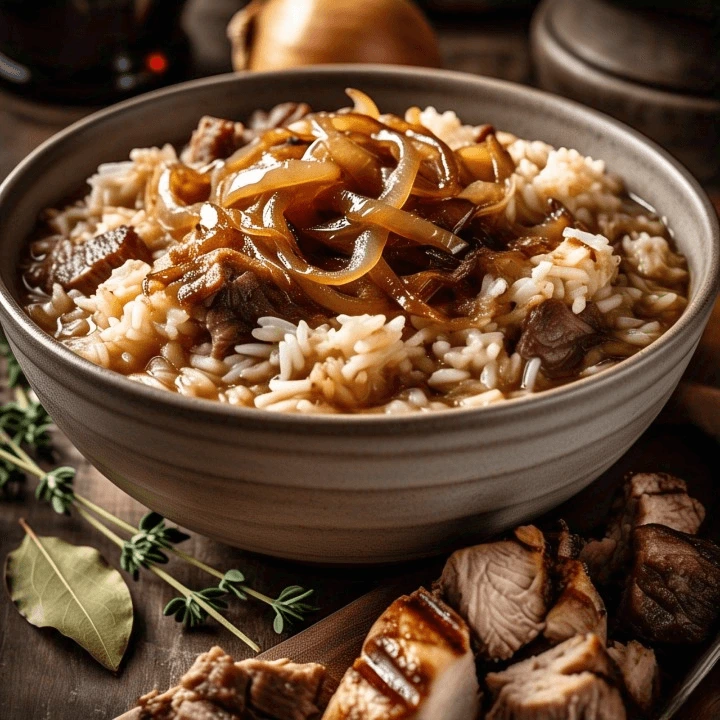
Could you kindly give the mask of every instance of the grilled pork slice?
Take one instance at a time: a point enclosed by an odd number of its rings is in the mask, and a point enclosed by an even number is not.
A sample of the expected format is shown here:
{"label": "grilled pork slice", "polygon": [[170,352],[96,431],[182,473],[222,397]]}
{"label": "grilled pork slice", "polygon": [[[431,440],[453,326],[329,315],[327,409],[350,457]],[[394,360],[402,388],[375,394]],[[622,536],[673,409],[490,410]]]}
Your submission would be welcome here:
{"label": "grilled pork slice", "polygon": [[504,671],[487,675],[486,682],[494,700],[486,720],[562,720],[568,718],[575,720],[625,720],[626,712],[620,692],[617,688],[618,672],[601,639],[593,634],[575,636],[544,653],[512,665]]}
{"label": "grilled pork slice", "polygon": [[480,655],[489,660],[508,659],[519,649],[531,641],[543,631],[550,587],[547,556],[543,534],[532,525],[516,528],[514,539],[474,546],[455,552],[446,563],[439,584],[445,598],[468,622]]}
{"label": "grilled pork slice", "polygon": [[621,672],[627,692],[640,710],[647,716],[652,709],[659,692],[659,670],[654,651],[645,647],[634,639],[624,645],[618,642],[612,642],[608,647],[608,653],[615,662]]}
{"label": "grilled pork slice", "polygon": [[687,486],[682,479],[663,473],[641,473],[633,476],[625,483],[621,496],[615,504],[614,512],[604,539],[591,541],[583,548],[580,557],[588,566],[591,578],[599,584],[604,584],[628,562],[630,553],[630,540],[633,529],[646,524],[659,523],[684,533],[695,534],[704,520],[705,511],[701,503],[687,495]]}
{"label": "grilled pork slice", "polygon": [[579,634],[594,633],[605,643],[607,639],[607,612],[603,601],[590,578],[584,563],[573,559],[559,559],[556,568],[560,581],[561,592],[556,602],[547,615],[545,621],[544,637],[554,643],[558,643]]}
{"label": "grilled pork slice", "polygon": [[269,661],[249,660],[235,663],[220,647],[213,647],[210,651],[199,656],[189,671],[182,677],[179,685],[161,694],[154,690],[140,699],[140,720],[265,720],[319,720],[327,698],[325,668],[314,663],[296,664],[286,660]]}
{"label": "grilled pork slice", "polygon": [[323,720],[457,720],[475,720],[479,709],[479,691],[469,639],[469,630],[462,618],[423,587],[410,595],[399,598],[381,616],[372,627],[364,643],[361,655],[344,676],[324,715]]}
{"label": "grilled pork slice", "polygon": [[659,525],[645,525],[633,531],[633,561],[620,608],[620,617],[633,634],[650,642],[685,643],[699,642],[707,638],[713,626],[720,618],[720,547],[709,541]]}

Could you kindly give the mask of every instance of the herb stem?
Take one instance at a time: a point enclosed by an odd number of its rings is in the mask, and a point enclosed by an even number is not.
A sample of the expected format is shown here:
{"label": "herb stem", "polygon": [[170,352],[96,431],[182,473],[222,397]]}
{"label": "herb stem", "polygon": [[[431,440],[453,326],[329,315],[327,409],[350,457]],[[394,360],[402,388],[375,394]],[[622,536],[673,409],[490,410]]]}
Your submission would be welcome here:
{"label": "herb stem", "polygon": [[21,409],[25,410],[29,405],[29,400],[25,389],[19,385],[14,388],[14,392],[17,404]]}
{"label": "herb stem", "polygon": [[213,576],[222,580],[224,577],[223,573],[186,553],[173,547],[167,550],[179,558]]}
{"label": "herb stem", "polygon": [[210,605],[204,601],[200,595],[190,590],[170,575],[163,570],[154,565],[151,565],[147,568],[156,575],[174,588],[187,598],[192,598],[199,606],[219,623],[254,650],[256,653],[260,651],[260,647],[251,639],[243,633],[218,612]]}
{"label": "herb stem", "polygon": [[[188,563],[196,567],[213,576],[222,580],[224,577],[223,573],[182,551],[175,548],[170,548],[169,552]],[[236,587],[240,590],[257,599],[271,606],[275,603],[273,599],[263,594],[244,584],[237,584]]]}
{"label": "herb stem", "polygon": [[[24,465],[25,469],[41,478],[46,474],[37,464],[5,430],[0,429],[0,439],[8,445],[15,453],[15,459],[10,460],[13,462],[21,461]],[[7,456],[5,459],[9,459]]]}
{"label": "herb stem", "polygon": [[84,497],[75,493],[74,494],[75,500],[96,514],[120,528],[133,535],[138,532],[138,528],[126,522]]}
{"label": "herb stem", "polygon": [[[34,463],[31,465],[26,463],[15,455],[0,448],[0,458],[4,459],[25,471],[38,476],[41,478],[46,474],[44,472],[40,471]],[[1,431],[4,435],[4,431]]]}
{"label": "herb stem", "polygon": [[124,541],[115,533],[104,525],[86,510],[75,502],[73,505],[80,516],[96,529],[121,548],[123,547]]}

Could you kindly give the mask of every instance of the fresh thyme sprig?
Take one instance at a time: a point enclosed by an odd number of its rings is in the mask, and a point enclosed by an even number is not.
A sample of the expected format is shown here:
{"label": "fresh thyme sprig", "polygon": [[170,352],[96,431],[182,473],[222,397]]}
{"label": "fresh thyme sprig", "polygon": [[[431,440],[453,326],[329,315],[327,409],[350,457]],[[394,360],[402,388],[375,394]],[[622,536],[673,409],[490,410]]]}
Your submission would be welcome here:
{"label": "fresh thyme sprig", "polygon": [[[38,401],[29,400],[25,397],[25,402],[13,401],[6,403],[0,407],[0,427],[8,433],[17,443],[24,443],[37,450],[43,450],[50,447],[51,439],[48,431],[52,424],[52,421],[43,407]],[[24,391],[17,387],[16,394],[24,396]]]}
{"label": "fresh thyme sprig", "polygon": [[300,586],[289,586],[284,589],[275,600],[272,605],[276,615],[273,624],[274,631],[279,634],[283,632],[285,623],[291,624],[295,621],[300,621],[304,620],[304,615],[317,609],[309,604],[302,601],[314,594],[312,589],[307,590]]}
{"label": "fresh thyme sprig", "polygon": [[68,466],[60,466],[44,474],[39,479],[35,494],[36,498],[50,503],[53,509],[59,514],[69,514],[69,511],[75,500],[72,484],[75,476],[75,469]]}
{"label": "fresh thyme sprig", "polygon": [[[173,546],[191,537],[177,528],[166,526],[164,517],[155,512],[146,513],[136,528],[73,491],[74,469],[65,465],[45,472],[22,447],[23,443],[37,452],[47,451],[51,446],[48,430],[52,422],[40,403],[29,399],[23,388],[16,384],[16,401],[0,407],[0,442],[6,446],[0,449],[0,488],[8,482],[24,477],[27,472],[40,480],[36,490],[36,498],[49,502],[56,512],[67,515],[72,509],[121,548],[120,566],[138,580],[140,568],[147,568],[180,592],[180,596],[170,601],[164,610],[164,615],[172,615],[187,626],[195,626],[211,616],[257,651],[257,645],[223,617],[219,611],[228,607],[222,596],[231,595],[243,601],[251,597],[270,606],[275,614],[273,625],[275,632],[282,633],[288,623],[304,620],[306,615],[316,609],[304,601],[314,592],[295,585],[285,587],[276,598],[269,597],[246,584],[244,574],[235,568],[223,573]],[[168,552],[218,579],[218,585],[199,591],[190,590],[156,565],[168,563]],[[97,516],[132,535],[125,541],[98,521]],[[4,351],[0,339],[0,355]]]}
{"label": "fresh thyme sprig", "polygon": [[163,611],[165,616],[174,615],[176,621],[181,622],[187,627],[193,627],[203,623],[207,617],[207,613],[198,602],[200,598],[216,610],[224,610],[228,608],[227,603],[221,599],[226,593],[218,587],[212,587],[199,591],[194,591],[190,597],[175,597],[167,604]]}
{"label": "fresh thyme sprig", "polygon": [[122,568],[133,575],[134,580],[138,579],[140,567],[148,568],[150,564],[164,564],[168,562],[168,557],[161,549],[171,549],[174,544],[187,540],[191,537],[175,527],[167,527],[162,516],[154,512],[148,512],[140,521],[138,525],[138,532],[125,542],[121,554],[120,563]]}

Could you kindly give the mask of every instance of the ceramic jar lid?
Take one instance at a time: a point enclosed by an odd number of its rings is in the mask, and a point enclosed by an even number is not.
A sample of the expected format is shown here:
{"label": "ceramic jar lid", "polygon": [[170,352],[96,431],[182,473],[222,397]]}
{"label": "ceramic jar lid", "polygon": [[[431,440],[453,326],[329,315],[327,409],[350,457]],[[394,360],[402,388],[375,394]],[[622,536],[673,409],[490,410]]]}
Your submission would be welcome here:
{"label": "ceramic jar lid", "polygon": [[714,49],[712,25],[698,18],[685,15],[633,10],[626,4],[617,4],[602,0],[572,0],[555,3],[548,17],[549,28],[560,42],[579,57],[598,69],[629,80],[688,94],[706,95],[711,93],[720,76],[720,56]]}
{"label": "ceramic jar lid", "polygon": [[574,99],[605,112],[645,133],[679,158],[702,181],[717,181],[720,177],[720,50],[714,41],[712,24],[703,17],[702,0],[686,0],[685,12],[636,9],[644,0],[623,3],[606,0],[543,0],[533,18],[531,33],[532,52],[538,84],[543,88]]}

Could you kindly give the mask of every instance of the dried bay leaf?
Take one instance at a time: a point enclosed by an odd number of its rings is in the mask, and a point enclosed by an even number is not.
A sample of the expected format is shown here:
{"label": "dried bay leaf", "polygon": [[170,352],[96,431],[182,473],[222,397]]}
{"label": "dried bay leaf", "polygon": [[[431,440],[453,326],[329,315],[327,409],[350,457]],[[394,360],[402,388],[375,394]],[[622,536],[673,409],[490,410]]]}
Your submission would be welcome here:
{"label": "dried bay leaf", "polygon": [[127,647],[133,624],[133,607],[129,589],[119,572],[109,566],[97,550],[86,546],[75,546],[54,537],[39,537],[23,522],[27,534],[19,548],[8,554],[5,569],[5,580],[11,599],[21,614],[32,624],[38,627],[53,627],[79,644],[104,666],[113,671],[117,670]]}

